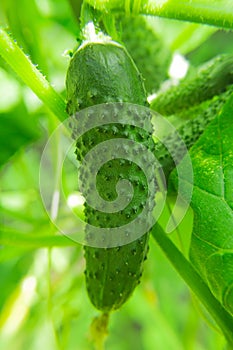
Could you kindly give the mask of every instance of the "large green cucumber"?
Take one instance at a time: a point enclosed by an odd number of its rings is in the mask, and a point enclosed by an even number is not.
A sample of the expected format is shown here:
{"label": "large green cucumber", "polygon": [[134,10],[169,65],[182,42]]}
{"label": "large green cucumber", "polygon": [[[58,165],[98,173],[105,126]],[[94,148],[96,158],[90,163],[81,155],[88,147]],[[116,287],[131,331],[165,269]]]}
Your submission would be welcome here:
{"label": "large green cucumber", "polygon": [[67,92],[67,110],[70,115],[81,109],[98,104],[110,102],[128,102],[147,106],[145,91],[141,76],[134,63],[125,49],[119,44],[112,41],[101,42],[93,42],[86,43],[78,49],[71,60],[68,70],[66,82]]}
{"label": "large green cucumber", "polygon": [[[72,114],[89,106],[112,102],[128,102],[139,105],[147,106],[145,91],[140,73],[124,47],[115,42],[109,41],[86,42],[75,52],[68,69],[66,82],[67,90],[67,112]],[[106,248],[85,247],[86,271],[85,271],[87,291],[91,301],[96,308],[105,312],[117,309],[128,299],[139,282],[142,272],[143,262],[146,258],[148,247],[148,239],[149,233],[146,233],[139,238],[130,243],[118,247]],[[130,161],[120,158],[111,160],[102,166],[96,179],[97,190],[104,200],[112,201],[117,197],[116,184],[120,178],[128,179],[134,187],[134,195],[130,203],[120,212],[110,214],[95,210],[85,203],[85,215],[87,223],[100,227],[113,227],[122,226],[132,221],[142,210],[148,194],[148,185],[146,176],[138,165]],[[129,138],[134,141],[142,144],[153,151],[154,144],[150,133],[143,129],[143,119],[140,127],[117,124],[104,125],[90,130],[83,135],[77,140],[76,149],[77,158],[81,161],[91,148],[103,141],[115,138]],[[151,199],[152,208],[155,200]],[[86,180],[88,186],[88,175]],[[151,182],[155,181],[151,177]]]}

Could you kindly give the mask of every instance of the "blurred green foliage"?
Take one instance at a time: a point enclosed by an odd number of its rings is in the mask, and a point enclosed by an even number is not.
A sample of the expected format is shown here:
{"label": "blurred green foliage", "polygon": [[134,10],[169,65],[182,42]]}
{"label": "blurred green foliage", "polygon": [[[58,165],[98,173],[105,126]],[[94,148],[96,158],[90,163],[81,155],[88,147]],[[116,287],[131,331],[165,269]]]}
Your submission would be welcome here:
{"label": "blurred green foliage", "polygon": [[[84,260],[81,246],[61,248],[47,248],[33,249],[25,244],[25,246],[0,246],[0,278],[1,282],[0,297],[0,348],[8,350],[36,349],[60,350],[93,349],[89,338],[89,329],[92,319],[97,313],[90,303],[86,294],[83,275],[84,269]],[[137,350],[214,350],[223,349],[224,341],[222,335],[215,330],[213,323],[190,293],[187,287],[174,270],[156,245],[152,240],[142,282],[129,301],[121,310],[114,313],[110,321],[109,334],[106,344],[106,349]],[[40,158],[47,139],[58,123],[29,89],[22,84],[8,66],[0,59],[0,116],[1,120],[0,139],[1,152],[0,159],[1,173],[0,216],[2,229],[15,230],[23,235],[32,234],[40,236],[55,235],[58,229],[52,225],[42,204],[39,188],[39,172]],[[78,25],[69,3],[65,0],[25,0],[21,1],[3,0],[0,4],[0,24],[9,31],[24,51],[46,76],[55,89],[65,97],[65,77],[69,59],[64,53],[74,47],[79,33]],[[220,31],[212,28],[166,20],[149,18],[148,23],[158,37],[168,45],[172,53],[177,52],[185,55],[192,69],[219,53],[232,51],[232,33]],[[181,242],[187,248],[192,226],[192,212],[189,211],[179,230],[184,236],[175,232],[170,235],[178,246]],[[70,172],[65,180],[67,183],[76,181],[74,173]],[[169,215],[168,207],[160,220],[165,222]]]}

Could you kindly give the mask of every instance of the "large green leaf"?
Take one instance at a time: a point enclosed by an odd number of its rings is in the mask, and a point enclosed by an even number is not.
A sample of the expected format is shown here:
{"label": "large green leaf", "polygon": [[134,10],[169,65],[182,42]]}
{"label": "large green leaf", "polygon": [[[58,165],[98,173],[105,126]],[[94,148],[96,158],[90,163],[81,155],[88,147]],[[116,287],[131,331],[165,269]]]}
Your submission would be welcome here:
{"label": "large green leaf", "polygon": [[[190,260],[198,270],[209,286],[213,293],[230,313],[233,313],[233,94],[228,100],[214,120],[209,126],[190,152],[193,166],[194,178],[193,194],[191,203],[194,213],[194,222],[190,250]],[[192,186],[186,179],[187,168],[185,158],[180,165],[183,174],[182,183],[182,189],[185,197],[186,190]]]}

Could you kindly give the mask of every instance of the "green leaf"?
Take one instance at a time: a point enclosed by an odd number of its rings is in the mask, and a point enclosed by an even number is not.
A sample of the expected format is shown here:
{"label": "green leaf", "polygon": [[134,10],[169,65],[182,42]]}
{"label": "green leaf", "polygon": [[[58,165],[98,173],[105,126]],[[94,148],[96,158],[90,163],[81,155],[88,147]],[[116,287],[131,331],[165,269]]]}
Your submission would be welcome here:
{"label": "green leaf", "polygon": [[39,132],[38,127],[36,122],[30,118],[26,109],[24,105],[21,103],[9,111],[0,114],[0,118],[2,127],[0,129],[0,150],[1,148],[0,157],[0,167],[4,164],[18,151],[23,147],[36,140],[39,136]]}
{"label": "green leaf", "polygon": [[233,319],[231,316],[214,296],[203,279],[188,260],[184,256],[171,240],[165,233],[160,225],[157,222],[153,227],[151,233],[153,237],[174,267],[187,284],[210,313],[222,330],[226,338],[229,343],[229,347],[233,345],[233,335],[232,331],[233,327]]}
{"label": "green leaf", "polygon": [[[232,139],[233,131],[233,96],[232,94],[219,113],[192,149],[190,153],[193,165],[194,181],[193,194],[191,204],[194,214],[194,222],[190,250],[190,259],[209,286],[212,292],[228,311],[233,314],[233,143]],[[185,181],[186,176],[185,159],[180,165],[183,175],[183,195],[191,184]]]}
{"label": "green leaf", "polygon": [[206,26],[194,23],[186,23],[185,27],[173,41],[171,44],[171,49],[174,51],[179,51],[181,54],[186,55],[190,52],[194,51],[196,49],[210,37],[214,33],[217,31],[217,28],[212,26]]}

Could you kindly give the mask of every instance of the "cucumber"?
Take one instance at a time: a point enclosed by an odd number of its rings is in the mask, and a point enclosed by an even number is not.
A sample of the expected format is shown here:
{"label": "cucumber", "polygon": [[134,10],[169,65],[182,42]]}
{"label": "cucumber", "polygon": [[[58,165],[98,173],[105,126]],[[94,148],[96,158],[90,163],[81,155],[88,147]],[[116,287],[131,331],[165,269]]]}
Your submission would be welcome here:
{"label": "cucumber", "polygon": [[133,59],[141,73],[144,79],[145,88],[149,94],[153,93],[158,90],[159,87],[164,80],[168,78],[168,70],[172,56],[171,52],[159,37],[149,26],[143,16],[127,16],[119,19],[121,28],[121,38],[127,50]]}
{"label": "cucumber", "polygon": [[[67,111],[71,115],[80,110],[93,105],[115,102],[128,102],[139,105],[147,106],[146,95],[141,75],[124,47],[112,40],[86,41],[75,53],[71,60],[68,68],[66,80],[67,94]],[[147,256],[149,231],[136,240],[128,244],[116,247],[106,248],[84,247],[86,263],[85,275],[87,292],[92,303],[96,308],[106,313],[121,307],[126,301],[139,283],[142,273],[143,263]],[[87,223],[100,227],[115,227],[122,226],[132,221],[142,210],[148,195],[148,183],[145,175],[137,164],[121,158],[117,158],[107,162],[102,166],[97,175],[96,182],[97,189],[102,198],[109,201],[117,199],[116,186],[119,179],[128,179],[134,187],[134,194],[132,200],[122,211],[115,213],[107,213],[93,209],[86,202],[84,211]],[[128,138],[142,144],[153,152],[154,146],[151,133],[143,129],[144,120],[141,120],[141,128],[132,125],[114,124],[104,125],[90,130],[77,139],[76,146],[77,159],[81,162],[91,148],[104,141],[116,138]],[[151,211],[154,205],[155,186],[153,175],[150,180],[153,186],[154,191],[151,196]],[[86,185],[88,188],[90,171],[85,176]],[[144,119],[140,115],[135,116]]]}
{"label": "cucumber", "polygon": [[[182,139],[186,146],[188,150],[192,147],[202,134],[205,130],[208,125],[220,112],[226,102],[229,98],[233,91],[233,85],[229,85],[226,91],[217,96],[214,97],[210,100],[202,102],[200,105],[192,107],[184,111],[177,115],[182,121],[183,118],[184,122],[178,127],[177,126],[176,132],[168,135],[164,138],[162,143],[158,141],[155,146],[155,153],[156,157],[161,165],[166,178],[167,178],[171,172],[177,165],[174,161],[174,159],[182,160],[182,159],[186,152],[181,143]],[[166,146],[173,149],[173,155],[171,155]]]}
{"label": "cucumber", "polygon": [[197,105],[206,100],[210,99],[216,95],[218,95],[226,90],[227,86],[233,83],[233,56],[224,54],[213,59],[200,70],[196,77],[184,79],[178,86],[171,87],[171,88],[164,92],[159,93],[151,103],[151,108],[159,113],[163,115],[170,115],[178,113],[192,106]]}
{"label": "cucumber", "polygon": [[145,91],[141,75],[126,50],[119,44],[112,41],[101,42],[87,42],[77,50],[72,59],[68,68],[66,83],[67,95],[67,111],[70,116],[77,111],[93,105],[111,102],[128,102],[147,106]]}

